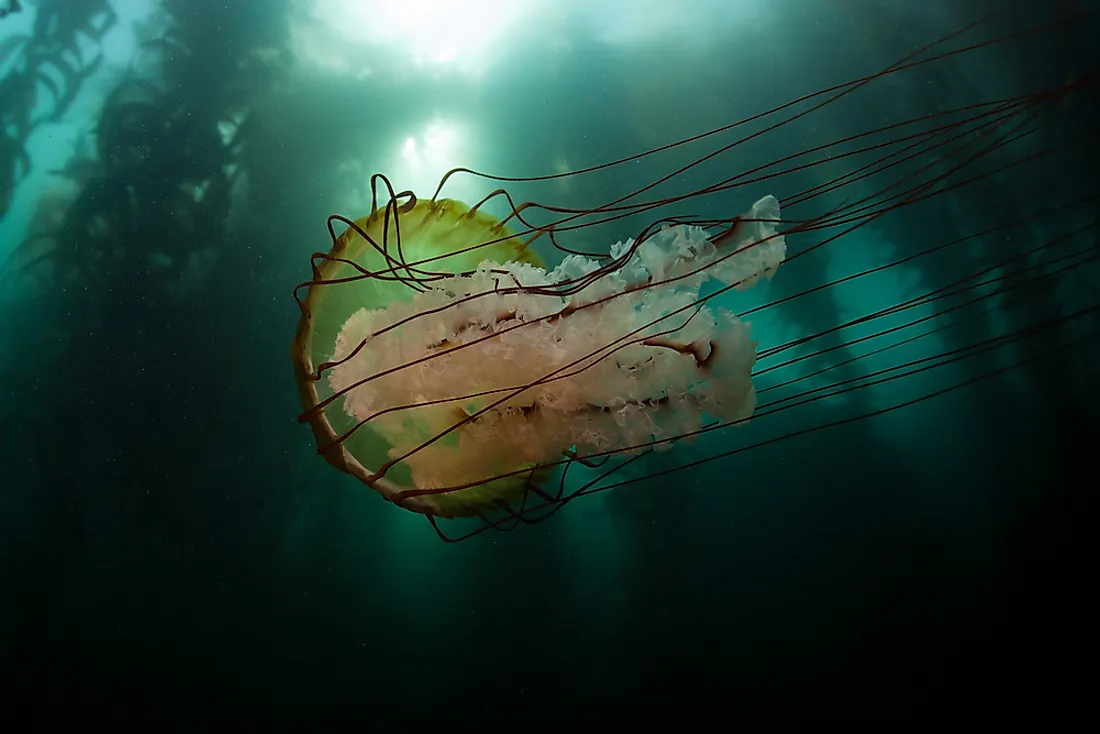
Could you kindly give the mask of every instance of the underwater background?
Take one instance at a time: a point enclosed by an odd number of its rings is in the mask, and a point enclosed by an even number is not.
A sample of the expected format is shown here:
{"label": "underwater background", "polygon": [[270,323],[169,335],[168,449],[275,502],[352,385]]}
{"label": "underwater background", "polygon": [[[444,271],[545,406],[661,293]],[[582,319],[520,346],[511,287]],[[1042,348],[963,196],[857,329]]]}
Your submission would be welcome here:
{"label": "underwater background", "polygon": [[[0,697],[3,714],[155,721],[186,728],[224,719],[272,722],[676,718],[834,717],[906,720],[956,715],[988,718],[1023,709],[1063,711],[1087,702],[1088,601],[1099,308],[1095,107],[1097,3],[924,0],[541,0],[393,3],[368,0],[0,0],[0,367]],[[1037,89],[1063,89],[1033,120],[1035,135],[997,151],[986,175],[809,250],[822,236],[790,234],[787,252],[808,251],[765,284],[723,302],[754,323],[761,397],[803,378],[820,397],[631,463],[609,491],[578,498],[546,521],[446,544],[423,517],[397,507],[322,461],[299,404],[288,350],[299,316],[291,290],[310,277],[310,255],[330,248],[327,216],[368,214],[372,172],[429,198],[442,174],[458,165],[511,177],[567,173],[675,142],[874,72],[1004,6],[1009,10],[949,47],[972,50],[890,76],[673,178],[689,188],[887,124]],[[592,174],[503,185],[518,196],[593,207],[725,145],[707,140]],[[680,204],[680,214],[729,217],[769,192],[783,199],[859,167],[847,158]],[[649,223],[643,215],[577,232],[574,245],[603,252]],[[819,333],[823,339],[798,362],[767,363],[768,350]],[[863,324],[861,317],[951,287],[948,300]],[[500,184],[459,176],[445,194],[471,204]],[[847,277],[985,230],[960,245],[851,281]],[[874,382],[876,369],[915,364],[901,379]],[[919,339],[900,328],[915,318],[938,329]],[[978,343],[990,350],[923,368]],[[1002,293],[991,277],[1017,279]],[[980,44],[1026,30],[1010,43]]]}

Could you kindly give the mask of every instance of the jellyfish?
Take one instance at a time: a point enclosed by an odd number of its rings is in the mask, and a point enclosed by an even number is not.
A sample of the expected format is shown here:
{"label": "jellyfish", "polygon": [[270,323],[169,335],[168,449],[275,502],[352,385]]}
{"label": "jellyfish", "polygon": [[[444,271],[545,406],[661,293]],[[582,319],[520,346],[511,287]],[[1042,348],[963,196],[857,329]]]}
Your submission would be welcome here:
{"label": "jellyfish", "polygon": [[[726,289],[744,289],[776,272],[786,253],[776,198],[766,195],[716,237],[691,224],[666,225],[637,240],[630,238],[611,247],[605,262],[574,253],[552,269],[503,223],[478,208],[447,199],[419,200],[409,191],[349,226],[317,270],[305,302],[294,353],[309,419],[330,463],[359,477],[397,504],[435,516],[469,516],[518,498],[564,456],[590,456],[608,452],[631,452],[650,442],[658,447],[700,428],[706,415],[736,421],[750,416],[755,403],[750,372],[756,356],[750,327],[730,311],[707,304]],[[699,287],[712,278],[725,286],[703,298]],[[450,491],[408,496],[410,489]],[[336,431],[350,419],[363,427]],[[317,378],[325,370],[327,385]]]}
{"label": "jellyfish", "polygon": [[[312,277],[295,291],[301,315],[291,349],[303,412],[325,460],[404,509],[426,515],[441,536],[438,519],[475,518],[479,531],[545,519],[576,498],[640,480],[627,471],[639,457],[676,452],[703,436],[740,434],[733,446],[659,470],[665,475],[790,437],[898,410],[1025,365],[1037,334],[1066,336],[1039,349],[1054,353],[1090,338],[1096,303],[1025,319],[998,313],[1022,294],[1048,292],[1058,276],[1095,261],[1095,190],[1065,201],[1036,195],[1027,211],[983,192],[1005,191],[1022,169],[1042,176],[1058,155],[1095,141],[1095,130],[1069,130],[1057,122],[1069,98],[1096,85],[1096,73],[952,106],[927,100],[913,113],[824,144],[807,146],[754,167],[735,168],[739,151],[900,77],[931,73],[937,64],[1094,15],[1086,12],[975,42],[959,40],[1008,12],[1003,8],[914,51],[884,69],[673,143],[585,169],[520,178],[458,168],[446,173],[431,196],[396,190],[384,175],[371,177],[371,208],[364,218],[329,217],[330,251],[313,255]],[[960,271],[935,287],[911,282],[882,309],[822,324],[804,316],[805,331],[761,349],[756,317],[913,263],[943,260]],[[694,146],[703,151],[683,165],[653,166],[659,173],[619,196],[580,207],[518,199],[501,187],[470,206],[444,194],[449,181],[460,175],[507,187],[601,174]],[[920,234],[921,244],[858,271],[831,280],[800,265],[886,223]],[[842,417],[750,439],[756,420],[847,394],[856,406]],[[975,373],[935,391],[922,387],[883,406],[861,397],[877,385],[919,384],[919,375],[963,363]],[[792,291],[761,306],[739,307],[741,295],[765,281],[781,282],[791,273]],[[641,216],[649,221],[631,235],[582,250],[577,239]],[[976,256],[975,243],[1021,231],[1034,233],[1034,243]],[[686,207],[742,199],[738,214],[712,217],[686,213]],[[936,341],[954,344],[909,358],[911,345]],[[976,211],[959,212],[958,201],[983,202]],[[970,225],[960,237],[946,220]],[[1052,221],[1073,222],[1053,235]],[[576,465],[589,474],[570,482]],[[690,173],[707,179],[685,186]],[[727,161],[727,173],[710,173]]]}

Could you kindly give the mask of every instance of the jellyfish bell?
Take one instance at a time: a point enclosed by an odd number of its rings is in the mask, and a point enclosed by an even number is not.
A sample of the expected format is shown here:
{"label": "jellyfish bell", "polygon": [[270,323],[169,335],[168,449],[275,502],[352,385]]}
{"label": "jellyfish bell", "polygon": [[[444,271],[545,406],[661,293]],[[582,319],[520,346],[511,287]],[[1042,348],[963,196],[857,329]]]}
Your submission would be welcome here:
{"label": "jellyfish bell", "polygon": [[[572,253],[550,269],[527,241],[480,208],[448,199],[419,200],[405,193],[347,227],[328,254],[316,259],[292,349],[304,413],[329,464],[354,476],[399,506],[433,517],[470,517],[521,504],[532,491],[552,502],[547,486],[561,463],[596,456],[629,455],[651,445],[659,450],[698,431],[708,417],[733,422],[748,419],[756,403],[751,374],[757,346],[748,323],[708,302],[721,292],[746,289],[775,273],[786,253],[777,198],[766,195],[717,235],[689,224],[669,224],[614,245],[602,259]],[[708,297],[699,294],[707,280],[719,285]]]}
{"label": "jellyfish bell", "polygon": [[[412,299],[416,286],[407,285],[391,265],[392,256],[373,245],[388,240],[392,229],[395,239],[400,226],[402,239],[397,253],[418,259],[431,258],[450,250],[449,256],[435,263],[435,268],[451,267],[460,272],[474,268],[484,255],[507,261],[534,260],[535,256],[501,230],[503,238],[481,254],[462,253],[460,245],[477,244],[496,224],[485,214],[468,211],[455,202],[440,202],[434,207],[412,200],[396,207],[396,198],[381,213],[376,207],[370,215],[354,222],[335,241],[328,255],[315,255],[314,272],[304,300],[299,300],[301,316],[291,351],[304,410],[302,418],[310,423],[318,443],[318,450],[331,465],[362,480],[394,502],[414,511],[430,513],[434,507],[430,500],[401,497],[411,480],[406,466],[396,466],[383,477],[378,471],[389,459],[390,445],[374,426],[355,424],[322,374],[334,356],[338,339],[348,319],[362,309],[383,309]],[[377,277],[364,277],[375,271],[382,273]]]}

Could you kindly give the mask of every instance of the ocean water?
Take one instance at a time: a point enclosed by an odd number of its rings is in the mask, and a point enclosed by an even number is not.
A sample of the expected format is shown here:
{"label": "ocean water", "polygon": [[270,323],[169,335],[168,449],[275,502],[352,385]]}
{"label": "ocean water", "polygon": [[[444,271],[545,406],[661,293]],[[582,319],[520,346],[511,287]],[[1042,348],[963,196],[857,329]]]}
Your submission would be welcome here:
{"label": "ocean water", "polygon": [[[991,717],[1020,708],[1064,711],[1085,703],[1086,682],[1072,663],[1087,639],[1091,439],[1097,432],[1098,179],[1095,167],[1098,3],[918,0],[473,0],[405,5],[364,0],[0,0],[0,267],[0,457],[0,700],[6,715],[150,721],[190,730],[222,721],[363,723],[395,729],[410,721],[599,720],[687,717],[902,720]],[[557,208],[530,213],[544,227],[564,210],[584,215],[530,245],[553,267],[569,252],[602,253],[667,216],[714,226],[770,194],[780,200],[788,258],[769,281],[712,300],[753,325],[755,416],[659,451],[556,472],[547,508],[433,524],[324,462],[302,414],[289,348],[301,315],[291,293],[311,276],[311,256],[330,250],[329,215],[360,218],[371,212],[373,173],[427,201],[446,172],[461,167],[439,194],[471,205],[497,190]],[[511,213],[500,196],[483,206],[495,218]],[[641,206],[592,212],[618,199]]]}

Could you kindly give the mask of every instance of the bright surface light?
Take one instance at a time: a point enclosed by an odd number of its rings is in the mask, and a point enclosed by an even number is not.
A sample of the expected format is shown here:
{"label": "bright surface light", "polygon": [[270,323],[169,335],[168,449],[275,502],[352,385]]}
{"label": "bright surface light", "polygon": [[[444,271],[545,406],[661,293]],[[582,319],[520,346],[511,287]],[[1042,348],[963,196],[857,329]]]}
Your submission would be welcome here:
{"label": "bright surface light", "polygon": [[455,160],[468,160],[472,157],[468,138],[455,123],[437,119],[427,124],[418,134],[407,137],[400,145],[398,154],[388,170],[392,171],[393,181],[402,188],[409,188],[423,196],[430,196],[444,173],[456,165]]}
{"label": "bright surface light", "polygon": [[[515,26],[541,4],[543,0],[418,0],[406,3],[389,0],[315,0],[309,3],[309,15],[340,40],[333,45],[331,38],[320,46],[308,38],[300,39],[314,56],[342,48],[346,51],[348,46],[376,47],[418,67],[448,67],[473,75],[481,73],[495,56],[496,46],[507,31]],[[330,58],[322,62],[328,66],[342,66],[341,60]],[[360,75],[369,73],[369,69],[346,69]]]}
{"label": "bright surface light", "polygon": [[408,3],[391,0],[302,0],[298,10],[304,22],[292,24],[297,55],[316,65],[361,78],[373,74],[377,52],[411,67],[413,71],[445,70],[478,77],[497,63],[519,63],[530,54],[525,43],[534,38],[549,48],[568,48],[576,32],[590,33],[605,43],[657,52],[669,44],[695,44],[712,36],[722,36],[768,17],[769,0],[486,0],[416,0]]}
{"label": "bright surface light", "polygon": [[[443,175],[452,168],[477,159],[478,151],[476,136],[472,135],[468,127],[454,119],[435,117],[421,127],[392,138],[389,142],[378,141],[385,146],[379,155],[370,150],[352,151],[341,168],[340,174],[363,184],[348,189],[346,199],[336,203],[345,210],[357,212],[369,206],[370,197],[368,182],[370,175],[381,172],[388,177],[397,191],[411,190],[419,197],[427,198],[433,194]],[[443,197],[473,203],[492,190],[493,184],[471,176],[458,176],[451,179],[442,193]]]}
{"label": "bright surface light", "polygon": [[[399,189],[409,189],[424,197],[432,196],[443,175],[454,167],[478,160],[477,137],[471,133],[469,127],[451,119],[434,118],[420,129],[398,141],[384,170]],[[469,176],[457,176],[449,180],[442,196],[461,200],[469,204],[481,198],[494,187],[491,183]]]}

